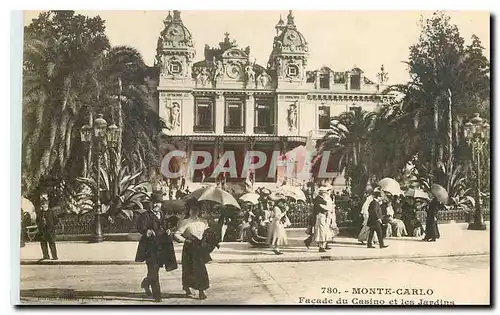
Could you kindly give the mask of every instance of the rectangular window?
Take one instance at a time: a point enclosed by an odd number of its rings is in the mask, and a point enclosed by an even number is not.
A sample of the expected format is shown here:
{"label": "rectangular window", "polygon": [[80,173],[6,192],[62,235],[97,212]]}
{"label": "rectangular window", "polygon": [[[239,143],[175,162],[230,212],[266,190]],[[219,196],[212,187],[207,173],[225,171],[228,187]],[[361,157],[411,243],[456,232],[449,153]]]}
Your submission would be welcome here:
{"label": "rectangular window", "polygon": [[272,134],[273,132],[274,111],[273,104],[273,99],[257,99],[255,109],[255,117],[254,134]]}
{"label": "rectangular window", "polygon": [[353,90],[359,90],[361,87],[361,76],[359,75],[351,75],[350,80],[350,89]]}
{"label": "rectangular window", "polygon": [[330,107],[328,106],[320,106],[318,109],[318,125],[319,129],[329,129],[330,127]]}
{"label": "rectangular window", "polygon": [[328,74],[321,74],[320,76],[320,80],[319,84],[321,89],[329,89],[330,87],[330,75]]}
{"label": "rectangular window", "polygon": [[195,121],[194,132],[214,132],[214,113],[215,115],[214,106],[214,102],[212,98],[200,98],[195,100]]}
{"label": "rectangular window", "polygon": [[245,113],[243,100],[239,99],[227,99],[226,102],[226,107],[225,124],[224,131],[227,133],[243,133],[245,128],[244,123],[244,115]]}

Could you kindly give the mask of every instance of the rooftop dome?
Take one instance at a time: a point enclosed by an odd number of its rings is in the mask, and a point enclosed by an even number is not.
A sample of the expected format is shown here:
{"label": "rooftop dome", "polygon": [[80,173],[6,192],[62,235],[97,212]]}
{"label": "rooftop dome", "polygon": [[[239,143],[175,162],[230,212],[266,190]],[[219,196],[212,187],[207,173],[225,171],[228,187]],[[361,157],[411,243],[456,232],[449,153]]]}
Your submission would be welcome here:
{"label": "rooftop dome", "polygon": [[184,25],[181,19],[180,11],[174,10],[173,13],[173,18],[170,13],[164,21],[165,26],[161,34],[162,39],[164,44],[169,45],[188,46],[193,47],[192,38],[191,32]]}
{"label": "rooftop dome", "polygon": [[282,26],[282,32],[276,36],[275,41],[280,42],[283,47],[291,46],[300,47],[307,47],[307,42],[304,36],[298,31],[294,22],[294,18],[291,9],[287,17],[287,24]]}

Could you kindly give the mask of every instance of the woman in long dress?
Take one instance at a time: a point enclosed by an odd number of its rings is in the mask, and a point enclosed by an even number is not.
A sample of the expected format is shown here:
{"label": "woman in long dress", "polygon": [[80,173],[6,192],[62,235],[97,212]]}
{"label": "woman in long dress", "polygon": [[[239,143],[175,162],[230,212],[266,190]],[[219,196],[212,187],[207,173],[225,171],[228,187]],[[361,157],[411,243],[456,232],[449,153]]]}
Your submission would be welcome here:
{"label": "woman in long dress", "polygon": [[201,208],[198,201],[192,199],[187,202],[187,206],[189,210],[189,217],[181,221],[174,235],[175,239],[179,242],[184,243],[182,254],[182,285],[187,297],[192,295],[191,288],[199,291],[199,299],[206,299],[205,290],[209,289],[209,279],[206,267],[206,255],[202,246],[202,241],[204,233],[208,228],[208,222],[200,217]]}
{"label": "woman in long dress", "polygon": [[273,250],[276,255],[284,254],[280,251],[280,247],[288,244],[286,232],[282,219],[286,214],[288,208],[284,199],[282,199],[277,201],[274,207],[272,212],[271,223],[269,228],[268,237],[268,244],[273,247]]}
{"label": "woman in long dress", "polygon": [[435,197],[428,204],[426,208],[427,215],[426,219],[425,234],[423,241],[435,241],[440,238],[440,234],[437,221],[437,216],[438,212],[444,210],[445,208],[444,204]]}
{"label": "woman in long dress", "polygon": [[[327,242],[333,242],[333,238],[339,234],[339,230],[336,221],[336,216],[335,207],[334,205],[333,209],[328,212],[327,217],[328,222],[330,230],[331,230],[331,237],[329,241]],[[328,249],[328,243],[326,248]]]}
{"label": "woman in long dress", "polygon": [[316,219],[314,239],[317,243],[319,247],[319,252],[326,252],[326,248],[327,242],[332,239],[332,231],[330,227],[330,224],[328,216],[328,211],[326,208],[322,208],[318,214],[317,213]]}

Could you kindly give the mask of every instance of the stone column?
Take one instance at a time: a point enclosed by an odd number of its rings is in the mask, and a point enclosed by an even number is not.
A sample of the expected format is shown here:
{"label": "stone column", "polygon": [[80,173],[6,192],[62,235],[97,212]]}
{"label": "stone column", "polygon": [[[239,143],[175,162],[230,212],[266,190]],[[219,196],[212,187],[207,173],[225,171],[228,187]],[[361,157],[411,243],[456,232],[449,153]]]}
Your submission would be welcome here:
{"label": "stone column", "polygon": [[222,92],[217,92],[215,107],[215,133],[218,134],[223,134],[224,132],[225,120],[225,110],[224,97]]}
{"label": "stone column", "polygon": [[254,130],[255,106],[255,99],[253,93],[247,93],[247,100],[245,106],[245,134],[254,134]]}
{"label": "stone column", "polygon": [[191,134],[194,132],[193,127],[195,123],[194,119],[195,107],[195,100],[194,96],[190,93],[186,93],[184,100],[181,105],[181,119],[180,134]]}
{"label": "stone column", "polygon": [[346,90],[350,90],[350,86],[351,72],[348,72],[346,75]]}
{"label": "stone column", "polygon": [[[219,162],[224,153],[224,138],[222,137],[216,137],[215,141],[214,158],[215,166],[214,171],[218,166]],[[221,182],[224,176],[223,172],[217,176],[216,181],[217,185],[222,184]]]}

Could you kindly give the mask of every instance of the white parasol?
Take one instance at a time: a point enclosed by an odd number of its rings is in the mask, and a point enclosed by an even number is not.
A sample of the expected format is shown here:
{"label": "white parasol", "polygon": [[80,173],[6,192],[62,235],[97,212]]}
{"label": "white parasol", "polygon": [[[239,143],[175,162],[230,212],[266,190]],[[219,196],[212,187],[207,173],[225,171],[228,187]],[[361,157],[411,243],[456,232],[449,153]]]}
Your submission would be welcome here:
{"label": "white parasol", "polygon": [[247,193],[243,195],[238,199],[244,202],[246,202],[250,203],[254,205],[257,205],[259,201],[260,196],[258,194],[254,193]]}
{"label": "white parasol", "polygon": [[378,182],[378,185],[382,191],[389,193],[395,196],[397,195],[401,195],[402,193],[399,183],[395,180],[391,178],[388,177],[383,179]]}
{"label": "white parasol", "polygon": [[304,192],[302,191],[300,187],[293,186],[289,185],[286,185],[279,187],[276,192],[276,193],[281,194],[287,197],[294,198],[292,199],[306,201],[306,197]]}
{"label": "white parasol", "polygon": [[210,201],[223,205],[231,205],[241,210],[240,206],[237,201],[232,195],[220,188],[216,187],[208,187],[203,193],[197,200],[200,201]]}

